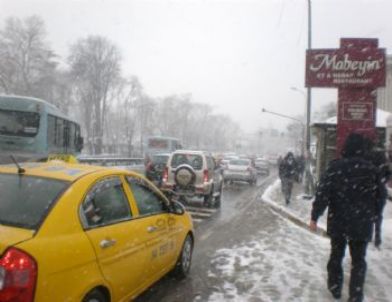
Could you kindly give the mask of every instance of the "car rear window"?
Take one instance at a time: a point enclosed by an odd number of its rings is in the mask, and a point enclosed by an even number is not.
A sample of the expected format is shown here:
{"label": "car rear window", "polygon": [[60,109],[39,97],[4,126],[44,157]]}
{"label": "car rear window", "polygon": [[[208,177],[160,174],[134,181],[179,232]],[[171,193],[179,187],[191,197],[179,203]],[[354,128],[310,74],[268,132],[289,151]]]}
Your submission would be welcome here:
{"label": "car rear window", "polygon": [[250,164],[250,161],[248,160],[234,159],[236,160],[230,160],[229,164],[232,165],[238,165],[245,166]]}
{"label": "car rear window", "polygon": [[203,166],[203,160],[202,156],[195,154],[174,154],[171,161],[171,166],[172,168],[176,168],[181,165],[186,164],[191,166],[196,170],[201,170]]}
{"label": "car rear window", "polygon": [[156,155],[152,157],[152,162],[156,164],[166,164],[169,157],[168,155]]}
{"label": "car rear window", "polygon": [[0,174],[0,224],[30,229],[37,229],[44,218],[47,212],[57,198],[68,186],[69,182],[44,178],[21,175],[5,174]]}
{"label": "car rear window", "polygon": [[266,164],[269,163],[265,160],[256,160],[256,164]]}

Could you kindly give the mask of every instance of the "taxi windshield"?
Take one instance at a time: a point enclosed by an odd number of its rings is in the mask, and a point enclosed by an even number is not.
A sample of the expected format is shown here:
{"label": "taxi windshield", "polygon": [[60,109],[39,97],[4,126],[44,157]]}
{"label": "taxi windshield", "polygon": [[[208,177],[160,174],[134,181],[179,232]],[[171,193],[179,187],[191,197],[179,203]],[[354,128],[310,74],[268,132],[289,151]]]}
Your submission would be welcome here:
{"label": "taxi windshield", "polygon": [[19,227],[29,229],[37,229],[51,207],[57,198],[65,189],[68,185],[68,182],[64,181],[22,175],[6,174],[0,174],[0,224]]}

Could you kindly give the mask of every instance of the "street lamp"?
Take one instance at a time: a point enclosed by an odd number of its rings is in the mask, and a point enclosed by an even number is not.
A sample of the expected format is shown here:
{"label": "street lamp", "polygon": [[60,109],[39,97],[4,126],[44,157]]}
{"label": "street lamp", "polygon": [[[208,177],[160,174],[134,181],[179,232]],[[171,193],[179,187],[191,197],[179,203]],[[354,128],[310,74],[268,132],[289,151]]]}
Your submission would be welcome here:
{"label": "street lamp", "polygon": [[300,123],[303,127],[305,126],[303,122],[300,120],[290,116],[282,114],[267,110],[268,109],[262,108],[262,112],[265,113],[273,114],[274,115],[289,119],[293,120]]}
{"label": "street lamp", "polygon": [[292,90],[300,93],[305,97],[306,100],[306,93],[302,90],[296,87],[293,86],[289,88]]}
{"label": "street lamp", "polygon": [[[305,124],[300,120],[296,118],[286,115],[267,110],[264,108],[262,108],[262,112],[264,113],[268,113],[274,115],[284,118],[292,120],[297,122],[301,125],[302,131],[302,137],[304,136],[305,132]],[[302,142],[301,146],[301,150],[302,156],[304,153],[304,147]]]}

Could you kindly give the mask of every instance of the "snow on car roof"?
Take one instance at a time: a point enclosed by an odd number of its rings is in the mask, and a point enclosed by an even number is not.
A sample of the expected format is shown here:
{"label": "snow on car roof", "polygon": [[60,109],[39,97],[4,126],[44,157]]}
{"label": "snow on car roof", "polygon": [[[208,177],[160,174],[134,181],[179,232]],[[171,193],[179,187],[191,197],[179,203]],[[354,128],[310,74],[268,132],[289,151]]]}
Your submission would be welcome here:
{"label": "snow on car roof", "polygon": [[[72,181],[82,176],[95,172],[105,170],[109,170],[109,168],[105,168],[100,166],[96,166],[80,164],[73,164],[65,163],[61,161],[52,161],[48,162],[30,162],[26,163],[24,162],[19,164],[25,171],[23,175],[35,176],[58,179]],[[0,173],[14,174],[18,174],[17,168],[15,164],[8,164],[6,165],[0,165]]]}

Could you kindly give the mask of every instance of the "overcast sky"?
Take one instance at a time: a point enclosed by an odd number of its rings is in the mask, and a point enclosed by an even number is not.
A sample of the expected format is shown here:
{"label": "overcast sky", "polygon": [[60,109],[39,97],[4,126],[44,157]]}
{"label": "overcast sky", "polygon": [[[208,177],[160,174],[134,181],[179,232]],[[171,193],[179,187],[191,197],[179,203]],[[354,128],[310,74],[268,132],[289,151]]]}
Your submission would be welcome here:
{"label": "overcast sky", "polygon": [[[307,0],[301,0],[157,0],[153,1],[123,0],[0,0],[0,20],[3,28],[4,19],[10,16],[24,17],[34,14],[41,16],[45,22],[51,47],[65,60],[69,47],[76,39],[95,34],[106,36],[120,48],[123,56],[123,73],[127,75],[138,75],[147,93],[153,96],[163,96],[173,94],[192,93],[194,101],[212,104],[216,112],[230,115],[247,132],[257,131],[261,127],[275,126],[284,129],[287,120],[260,112],[262,108],[292,116],[303,114],[305,110],[305,97],[300,92],[291,90],[292,86],[304,91],[304,62],[307,43]],[[340,37],[356,37],[379,38],[380,47],[387,48],[387,53],[392,53],[392,0],[312,0],[312,15],[313,21],[312,30],[313,48],[338,48]],[[313,89],[312,111],[331,101],[336,101],[335,89]]]}

